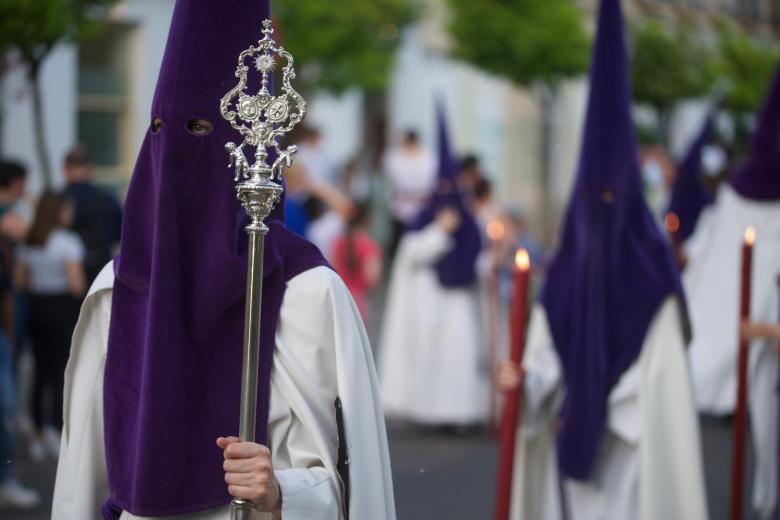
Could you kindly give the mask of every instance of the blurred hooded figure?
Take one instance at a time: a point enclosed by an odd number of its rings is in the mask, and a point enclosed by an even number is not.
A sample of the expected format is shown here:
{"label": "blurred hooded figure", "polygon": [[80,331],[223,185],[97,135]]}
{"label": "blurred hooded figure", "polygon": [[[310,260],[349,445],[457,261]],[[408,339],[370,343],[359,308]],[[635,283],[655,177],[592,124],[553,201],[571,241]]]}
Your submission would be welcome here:
{"label": "blurred hooded figure", "polygon": [[524,384],[522,422],[519,428],[513,484],[512,519],[635,520],[705,520],[707,516],[698,426],[688,374],[679,274],[672,253],[643,198],[639,163],[631,116],[631,103],[622,15],[619,0],[602,0],[592,66],[588,111],[577,177],[565,220],[561,246],[551,264],[540,304],[533,307],[522,370],[506,362],[500,367],[498,381],[504,390]]}
{"label": "blurred hooded figure", "polygon": [[356,307],[344,285],[315,247],[284,227],[282,200],[265,222],[271,227],[265,242],[256,443],[244,442],[230,435],[238,430],[247,260],[246,216],[235,199],[235,189],[224,144],[237,136],[219,113],[219,99],[235,85],[236,57],[260,36],[261,22],[269,17],[269,2],[254,0],[177,0],[152,110],[152,123],[141,149],[127,196],[120,254],[101,271],[84,302],[65,378],[64,430],[51,517],[62,520],[125,519],[228,520],[230,497],[247,498],[257,505],[253,518],[294,520],[362,518],[395,519],[386,437],[370,348]]}
{"label": "blurred hooded figure", "polygon": [[[686,245],[689,258],[684,277],[694,335],[690,350],[690,354],[698,407],[703,412],[719,415],[731,414],[735,407],[739,318],[741,253],[746,228],[752,226],[756,233],[752,271],[751,321],[775,322],[778,315],[778,291],[777,280],[780,275],[780,68],[770,87],[753,139],[749,158],[734,171],[729,182],[721,185],[714,205],[710,207]],[[756,452],[753,498],[754,507],[765,519],[777,506],[777,413],[778,357],[774,347],[776,342],[768,338],[759,338],[751,343],[748,376],[749,383],[748,398],[751,411],[751,433]]]}
{"label": "blurred hooded figure", "polygon": [[478,308],[476,292],[476,263],[481,247],[480,230],[465,206],[457,187],[457,166],[451,153],[443,113],[440,106],[438,112],[439,162],[438,184],[430,200],[399,244],[390,280],[380,341],[379,363],[385,413],[389,416],[410,420],[423,424],[463,426],[485,421],[488,411],[488,382],[478,321]]}

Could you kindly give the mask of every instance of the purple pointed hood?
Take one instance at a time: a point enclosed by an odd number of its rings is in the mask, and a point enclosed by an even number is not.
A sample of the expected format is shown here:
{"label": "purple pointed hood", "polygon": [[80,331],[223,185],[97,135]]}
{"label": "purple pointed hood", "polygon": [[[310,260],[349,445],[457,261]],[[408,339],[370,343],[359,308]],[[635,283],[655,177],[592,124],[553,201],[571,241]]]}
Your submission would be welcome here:
{"label": "purple pointed hood", "polygon": [[439,281],[445,287],[468,287],[476,281],[476,261],[481,249],[481,234],[473,217],[464,204],[458,185],[458,165],[451,151],[444,108],[441,103],[437,103],[438,164],[439,168],[437,186],[428,203],[421,211],[410,228],[418,231],[431,223],[440,209],[450,207],[457,209],[461,216],[461,225],[453,235],[454,247],[436,263],[435,267]]}
{"label": "purple pointed hood", "polygon": [[620,377],[639,355],[650,323],[663,301],[680,288],[678,270],[667,242],[660,232],[643,198],[638,156],[631,114],[631,99],[623,21],[619,0],[602,0],[599,12],[598,29],[590,73],[590,89],[584,135],[576,181],[567,212],[560,248],[551,264],[542,298],[555,346],[562,364],[566,391],[558,437],[559,465],[564,476],[583,480],[590,477],[605,429],[609,394]]}
{"label": "purple pointed hood", "polygon": [[679,234],[683,241],[689,238],[693,233],[701,211],[713,202],[713,198],[702,183],[702,157],[704,149],[712,140],[714,132],[714,123],[718,108],[716,103],[708,113],[701,129],[678,167],[667,212],[674,213],[679,218]]}
{"label": "purple pointed hood", "polygon": [[[122,509],[138,516],[166,516],[184,514],[228,504],[230,500],[224,480],[222,452],[215,446],[216,437],[234,434],[238,430],[247,259],[244,212],[237,201],[225,143],[238,137],[219,113],[219,99],[237,83],[234,74],[238,54],[261,37],[261,21],[269,16],[268,0],[177,0],[150,117],[163,120],[159,131],[149,130],[142,146],[128,191],[120,252],[116,262],[104,386],[105,445],[111,499],[102,510],[105,518],[115,518]],[[326,264],[316,248],[285,228],[280,206],[269,219],[270,231],[266,240],[261,332],[261,364],[257,421],[258,442],[265,443],[274,339],[286,281],[307,269]],[[211,135],[191,134],[187,122],[194,118],[207,120],[214,126]]]}
{"label": "purple pointed hood", "polygon": [[766,201],[780,199],[780,68],[778,68],[766,98],[763,110],[756,130],[752,139],[750,156],[744,163],[737,168],[730,180],[732,187],[742,196],[750,199]]}

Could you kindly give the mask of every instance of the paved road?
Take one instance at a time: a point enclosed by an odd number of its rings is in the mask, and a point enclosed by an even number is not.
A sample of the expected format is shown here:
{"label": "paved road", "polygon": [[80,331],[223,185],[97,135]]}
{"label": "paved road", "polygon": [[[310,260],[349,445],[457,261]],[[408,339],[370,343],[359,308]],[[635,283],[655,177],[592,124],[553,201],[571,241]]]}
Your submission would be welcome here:
{"label": "paved road", "polygon": [[[428,430],[392,423],[389,427],[394,479],[399,520],[487,520],[491,518],[494,488],[496,451],[494,441],[483,433],[459,434],[434,430]],[[726,519],[728,515],[728,488],[730,449],[729,425],[727,421],[706,418],[702,421],[704,450],[711,518],[715,520]],[[0,520],[48,520],[55,468],[54,463],[35,464],[21,456],[17,466],[20,479],[33,484],[47,497],[47,502],[36,511],[25,513],[0,512]],[[20,445],[20,455],[24,455],[26,447]]]}

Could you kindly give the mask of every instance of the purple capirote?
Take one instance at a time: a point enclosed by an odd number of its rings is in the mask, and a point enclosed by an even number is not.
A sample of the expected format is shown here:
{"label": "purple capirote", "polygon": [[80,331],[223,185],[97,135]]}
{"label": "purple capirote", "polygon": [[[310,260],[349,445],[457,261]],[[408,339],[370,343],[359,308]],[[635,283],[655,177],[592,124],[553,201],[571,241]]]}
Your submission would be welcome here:
{"label": "purple capirote", "polygon": [[752,200],[768,201],[780,199],[780,68],[778,68],[765,99],[763,110],[759,119],[758,125],[752,137],[750,155],[734,172],[730,179],[731,186],[742,196]]}
{"label": "purple capirote", "polygon": [[666,211],[676,214],[679,220],[679,235],[683,241],[688,239],[693,233],[702,210],[713,202],[713,198],[704,185],[702,175],[702,157],[705,148],[713,139],[715,118],[718,108],[716,104],[707,114],[701,129],[677,168],[677,174],[673,185],[669,205]]}
{"label": "purple capirote", "polygon": [[[261,22],[270,15],[268,0],[177,0],[150,117],[163,121],[157,132],[150,127],[142,146],[127,194],[120,251],[116,261],[104,385],[105,452],[111,497],[103,508],[104,519],[116,519],[123,509],[137,516],[167,516],[185,514],[228,504],[231,500],[224,479],[222,451],[214,443],[219,436],[234,435],[238,431],[247,261],[246,215],[237,201],[225,144],[241,138],[219,114],[219,101],[237,82],[234,73],[240,52],[261,38]],[[297,274],[327,263],[315,247],[285,228],[281,203],[267,221],[270,228],[265,244],[260,342],[261,354],[258,395],[257,442],[266,442],[270,384],[275,334],[286,283]],[[205,119],[213,125],[213,132],[202,136],[190,131],[192,119]]]}
{"label": "purple capirote", "polygon": [[665,298],[681,291],[678,269],[667,241],[660,232],[643,198],[637,149],[631,114],[631,92],[622,15],[619,0],[602,0],[599,11],[597,35],[590,73],[590,88],[583,140],[576,180],[567,211],[560,247],[550,267],[542,298],[554,343],[563,368],[565,395],[557,441],[559,465],[564,476],[584,481],[591,476],[606,426],[609,393],[622,375],[638,357],[650,324]]}
{"label": "purple capirote", "polygon": [[481,248],[481,234],[474,218],[465,205],[458,186],[458,166],[451,149],[447,126],[446,117],[442,103],[438,102],[436,106],[438,149],[438,174],[437,183],[430,198],[410,227],[411,230],[421,230],[430,224],[441,209],[452,208],[460,214],[460,226],[452,235],[453,247],[437,261],[434,267],[440,284],[447,288],[469,287],[476,282],[476,264]]}

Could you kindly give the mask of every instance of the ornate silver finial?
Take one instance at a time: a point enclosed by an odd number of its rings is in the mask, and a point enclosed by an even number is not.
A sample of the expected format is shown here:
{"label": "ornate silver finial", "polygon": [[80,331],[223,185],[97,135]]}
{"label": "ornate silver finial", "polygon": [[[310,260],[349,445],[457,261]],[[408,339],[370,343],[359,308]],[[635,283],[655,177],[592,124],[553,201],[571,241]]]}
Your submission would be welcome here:
{"label": "ornate silver finial", "polygon": [[[235,74],[239,83],[223,97],[220,103],[221,114],[244,138],[240,145],[230,142],[225,145],[229,155],[229,167],[234,169],[237,195],[251,219],[246,232],[266,232],[267,228],[263,222],[278,201],[282,190],[280,183],[284,172],[292,163],[292,156],[298,149],[293,144],[282,151],[278,140],[292,130],[305,116],[307,103],[299,93],[292,87],[291,82],[296,76],[293,57],[272,39],[273,29],[271,20],[264,20],[262,24],[263,37],[255,46],[251,46],[239,55]],[[277,66],[277,60],[283,59],[286,63],[282,70],[280,93],[277,97],[269,89],[270,75]],[[249,70],[248,59],[252,59],[252,67],[261,74],[261,85],[259,91],[253,95],[247,92],[247,82]],[[254,149],[254,161],[251,165],[244,151],[247,146]],[[273,163],[269,165],[269,153],[274,149],[277,155]]]}

